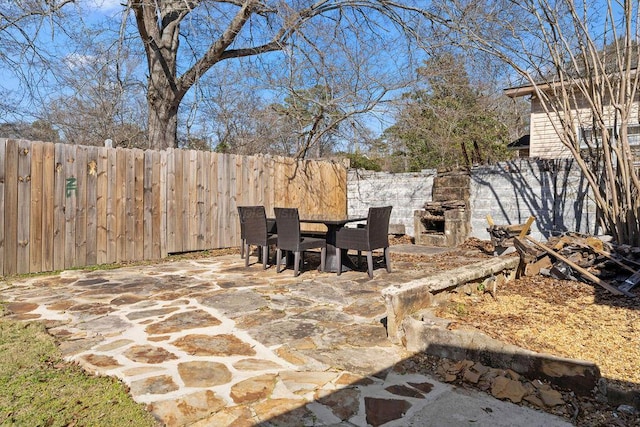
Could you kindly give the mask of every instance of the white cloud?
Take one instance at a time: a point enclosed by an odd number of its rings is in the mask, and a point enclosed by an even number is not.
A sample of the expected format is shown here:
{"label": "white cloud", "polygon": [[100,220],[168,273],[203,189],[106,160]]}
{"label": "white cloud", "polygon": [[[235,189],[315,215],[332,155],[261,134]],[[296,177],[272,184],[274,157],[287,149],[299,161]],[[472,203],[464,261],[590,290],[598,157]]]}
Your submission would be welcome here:
{"label": "white cloud", "polygon": [[126,3],[126,0],[86,0],[86,4],[91,8],[97,9],[101,11],[108,11],[116,9],[121,8],[123,3]]}
{"label": "white cloud", "polygon": [[83,55],[72,53],[74,54],[67,55],[65,59],[67,66],[72,69],[78,69],[90,64],[95,61],[95,57],[88,55]]}

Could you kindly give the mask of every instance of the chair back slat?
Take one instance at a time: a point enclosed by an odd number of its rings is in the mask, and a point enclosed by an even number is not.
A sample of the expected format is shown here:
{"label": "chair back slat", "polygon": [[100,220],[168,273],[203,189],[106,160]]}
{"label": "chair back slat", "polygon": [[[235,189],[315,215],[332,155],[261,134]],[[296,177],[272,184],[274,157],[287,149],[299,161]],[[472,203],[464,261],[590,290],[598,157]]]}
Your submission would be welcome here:
{"label": "chair back slat", "polygon": [[298,209],[296,208],[278,208],[274,208],[276,220],[276,225],[278,232],[278,247],[284,250],[297,251],[299,247],[301,234],[300,233],[300,225]]}

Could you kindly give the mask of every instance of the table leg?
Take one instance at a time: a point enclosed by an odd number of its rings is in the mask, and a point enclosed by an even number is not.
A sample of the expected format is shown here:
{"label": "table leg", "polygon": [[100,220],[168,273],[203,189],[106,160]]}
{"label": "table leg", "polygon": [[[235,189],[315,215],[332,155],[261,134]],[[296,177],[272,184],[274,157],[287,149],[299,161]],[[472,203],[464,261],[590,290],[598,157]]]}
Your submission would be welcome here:
{"label": "table leg", "polygon": [[[327,224],[326,245],[326,249],[325,272],[338,272],[338,261],[337,252],[339,249],[335,246],[336,240],[336,233],[343,226],[337,225],[333,225]],[[350,259],[347,255],[347,250],[342,248],[342,257],[341,255],[342,266],[340,266],[342,272],[357,269],[357,267]]]}

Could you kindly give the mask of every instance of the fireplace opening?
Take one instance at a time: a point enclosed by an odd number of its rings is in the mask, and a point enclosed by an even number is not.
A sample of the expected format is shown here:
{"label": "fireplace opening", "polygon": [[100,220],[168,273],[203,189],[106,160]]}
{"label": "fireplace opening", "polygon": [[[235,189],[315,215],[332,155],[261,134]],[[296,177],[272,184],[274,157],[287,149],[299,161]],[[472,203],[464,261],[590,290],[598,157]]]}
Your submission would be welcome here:
{"label": "fireplace opening", "polygon": [[428,218],[423,217],[421,220],[424,227],[423,233],[428,234],[444,234],[445,230],[445,220],[444,216],[440,217],[426,217]]}

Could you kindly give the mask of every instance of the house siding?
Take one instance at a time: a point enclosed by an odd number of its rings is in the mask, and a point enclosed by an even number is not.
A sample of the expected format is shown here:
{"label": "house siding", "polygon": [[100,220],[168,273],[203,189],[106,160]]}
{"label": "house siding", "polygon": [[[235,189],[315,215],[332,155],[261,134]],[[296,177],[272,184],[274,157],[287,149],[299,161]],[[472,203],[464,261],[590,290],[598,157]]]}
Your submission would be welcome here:
{"label": "house siding", "polygon": [[[545,111],[538,97],[533,96],[531,102],[530,133],[530,157],[545,159],[560,159],[571,158],[572,154],[562,143],[554,127],[554,123],[559,128],[561,128],[559,119],[557,114],[553,113],[549,116]],[[578,126],[581,123],[590,126],[592,116],[591,111],[585,98],[580,96],[577,101],[577,106],[575,110],[577,113],[574,122],[574,126]],[[630,116],[629,124],[633,124],[638,123],[638,113],[640,104],[636,98],[636,102],[633,106]],[[613,106],[605,109],[605,115],[608,117],[610,124],[613,124],[614,110]]]}

